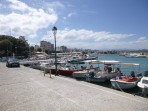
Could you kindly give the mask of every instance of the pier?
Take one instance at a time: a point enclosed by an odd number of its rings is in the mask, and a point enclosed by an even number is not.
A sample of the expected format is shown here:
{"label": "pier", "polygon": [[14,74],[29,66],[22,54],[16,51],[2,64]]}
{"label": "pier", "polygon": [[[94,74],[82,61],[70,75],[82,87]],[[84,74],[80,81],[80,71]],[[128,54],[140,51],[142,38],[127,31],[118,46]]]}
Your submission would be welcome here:
{"label": "pier", "polygon": [[116,110],[123,111],[148,111],[148,99],[123,92],[122,92],[101,86],[89,83],[84,81],[80,81],[70,78],[62,76],[56,76],[52,75],[51,77],[47,74],[44,76],[43,72],[38,70],[32,69],[28,67],[21,66],[20,68],[7,68],[5,63],[0,63],[0,111],[118,111]]}

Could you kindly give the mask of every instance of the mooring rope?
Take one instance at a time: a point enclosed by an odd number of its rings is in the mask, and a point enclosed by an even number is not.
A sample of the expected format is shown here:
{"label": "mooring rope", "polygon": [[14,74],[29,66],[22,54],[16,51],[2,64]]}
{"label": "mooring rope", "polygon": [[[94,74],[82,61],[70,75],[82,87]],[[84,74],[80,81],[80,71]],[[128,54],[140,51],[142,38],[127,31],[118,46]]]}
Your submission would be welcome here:
{"label": "mooring rope", "polygon": [[115,79],[115,82],[118,88],[123,92],[124,92],[117,82]]}

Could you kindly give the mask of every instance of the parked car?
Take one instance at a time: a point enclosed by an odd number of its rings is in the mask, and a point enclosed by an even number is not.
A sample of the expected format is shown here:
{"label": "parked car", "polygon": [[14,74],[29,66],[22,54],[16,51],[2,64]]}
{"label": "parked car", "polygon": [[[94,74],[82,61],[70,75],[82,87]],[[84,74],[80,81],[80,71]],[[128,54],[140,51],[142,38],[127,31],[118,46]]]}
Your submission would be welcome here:
{"label": "parked car", "polygon": [[20,67],[20,64],[18,60],[13,58],[11,58],[7,60],[6,65],[8,67]]}

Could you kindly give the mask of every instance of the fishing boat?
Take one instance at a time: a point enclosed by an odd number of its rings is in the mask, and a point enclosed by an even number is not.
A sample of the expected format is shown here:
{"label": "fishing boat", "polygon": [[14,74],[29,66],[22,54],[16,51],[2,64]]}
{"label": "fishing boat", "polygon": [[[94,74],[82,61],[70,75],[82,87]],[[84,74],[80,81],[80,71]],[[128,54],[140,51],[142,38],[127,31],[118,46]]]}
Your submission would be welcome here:
{"label": "fishing boat", "polygon": [[[93,63],[89,64],[91,63],[89,62],[94,62],[94,63],[99,60],[84,60],[86,61],[81,61],[87,66],[81,66],[81,70],[79,71],[73,72],[73,74],[72,74],[74,78],[79,79],[85,79],[86,75],[93,71],[97,71],[99,68],[100,67],[96,67],[94,68],[92,64]],[[88,66],[89,66],[89,68],[85,67]],[[90,66],[88,65],[90,64]]]}
{"label": "fishing boat", "polygon": [[107,80],[107,78],[102,76],[100,76],[93,72],[92,72],[86,75],[86,81],[91,82],[103,82]]}
{"label": "fishing boat", "polygon": [[[135,77],[135,72],[133,71],[131,71],[130,76],[125,75],[127,76],[117,76],[111,79],[110,80],[111,84],[113,88],[122,90],[123,89],[130,89],[136,87],[137,83],[140,81],[141,77],[140,75],[136,76]],[[139,66],[139,64],[131,63],[121,63],[121,65],[134,66]]]}
{"label": "fishing boat", "polygon": [[73,72],[81,71],[82,70],[77,67],[74,65],[80,64],[84,64],[84,62],[78,61],[71,61],[70,64],[68,63],[65,65],[61,66],[61,68],[59,70],[59,74],[61,75],[68,76],[72,76]]}
{"label": "fishing boat", "polygon": [[140,78],[136,77],[120,76],[122,77],[117,78],[113,78],[110,80],[113,88],[118,89],[130,89],[136,87],[137,84]]}
{"label": "fishing boat", "polygon": [[87,71],[89,70],[83,70],[81,71],[77,71],[73,72],[72,77],[73,75],[73,78],[79,79],[79,78],[83,79],[81,78],[85,78],[86,74],[90,73]]}
{"label": "fishing boat", "polygon": [[86,76],[86,81],[91,82],[103,82],[109,80],[114,77],[121,74],[119,66],[120,62],[121,61],[109,60],[97,60],[95,61],[91,61],[90,64],[102,64],[104,65],[104,69],[102,70],[100,70],[100,69],[96,71],[97,70],[91,71],[90,70],[89,74],[86,74],[85,78]]}
{"label": "fishing boat", "polygon": [[[30,68],[36,69],[40,69],[40,62],[35,62],[37,63],[32,63],[30,66]],[[27,65],[28,65],[28,64],[27,63]]]}
{"label": "fishing boat", "polygon": [[62,67],[58,70],[60,75],[68,76],[72,76],[73,72],[80,71],[80,69],[76,69],[69,66],[64,66],[66,67]]}
{"label": "fishing boat", "polygon": [[144,75],[138,83],[137,85],[140,89],[141,88],[143,94],[144,94],[148,95],[148,71],[146,71],[145,70]]}
{"label": "fishing boat", "polygon": [[62,67],[59,71],[61,75],[69,76],[73,77],[73,73],[82,71],[83,70],[84,66],[82,69],[82,66],[81,67],[80,69],[79,65],[82,65],[86,64],[85,63],[85,62],[77,60],[73,60],[75,61],[68,61],[66,65]]}

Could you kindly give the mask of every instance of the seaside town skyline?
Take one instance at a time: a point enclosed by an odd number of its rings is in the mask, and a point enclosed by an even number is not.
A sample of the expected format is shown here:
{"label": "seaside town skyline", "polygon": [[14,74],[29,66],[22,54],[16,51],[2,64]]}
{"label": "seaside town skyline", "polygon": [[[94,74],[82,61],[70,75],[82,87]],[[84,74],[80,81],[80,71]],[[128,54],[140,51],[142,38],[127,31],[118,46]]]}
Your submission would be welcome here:
{"label": "seaside town skyline", "polygon": [[43,40],[50,41],[48,42],[54,43],[54,39],[52,31],[52,27],[55,26],[58,28],[57,35],[57,46],[66,46],[72,48],[98,49],[147,49],[148,45],[148,21],[147,23],[148,17],[148,1],[146,0],[95,0],[61,0],[58,1],[52,0],[0,0],[0,34],[11,35],[15,37],[24,36],[26,40],[28,40],[29,44],[34,45],[39,44]]}

